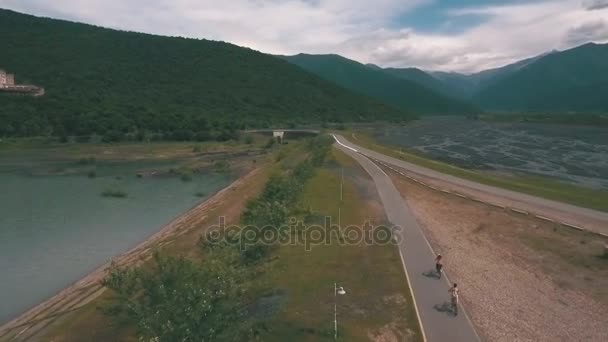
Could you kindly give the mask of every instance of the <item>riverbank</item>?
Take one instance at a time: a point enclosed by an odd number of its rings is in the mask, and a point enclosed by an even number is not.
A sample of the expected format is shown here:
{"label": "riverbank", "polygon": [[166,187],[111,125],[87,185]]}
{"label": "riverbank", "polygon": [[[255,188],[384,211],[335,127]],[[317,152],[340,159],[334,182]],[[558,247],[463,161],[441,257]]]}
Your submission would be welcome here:
{"label": "riverbank", "polygon": [[143,242],[126,252],[105,263],[83,278],[63,290],[48,300],[36,306],[4,325],[0,329],[0,341],[16,339],[23,340],[29,339],[37,335],[47,327],[61,319],[64,315],[82,307],[101,295],[104,291],[99,282],[105,275],[107,269],[111,262],[121,266],[138,264],[149,258],[153,249],[168,244],[172,240],[186,233],[200,222],[205,219],[210,209],[220,204],[228,194],[240,187],[257,174],[258,168],[253,168],[247,171],[245,175],[188,211],[164,226],[156,233]]}

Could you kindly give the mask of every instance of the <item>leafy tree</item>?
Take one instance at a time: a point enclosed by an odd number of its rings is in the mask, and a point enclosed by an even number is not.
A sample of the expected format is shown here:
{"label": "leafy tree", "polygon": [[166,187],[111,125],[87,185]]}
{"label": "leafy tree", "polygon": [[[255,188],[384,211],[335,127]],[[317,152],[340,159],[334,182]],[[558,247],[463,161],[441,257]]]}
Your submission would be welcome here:
{"label": "leafy tree", "polygon": [[222,338],[234,337],[239,331],[239,327],[244,315],[244,299],[247,292],[247,273],[239,264],[238,252],[230,248],[220,248],[207,251],[205,261],[195,262],[187,259],[163,256],[158,253],[154,254],[151,267],[120,268],[113,265],[108,277],[103,281],[103,285],[112,290],[113,298],[111,306],[105,309],[106,313],[120,321],[128,323],[137,328],[138,336],[146,340],[167,341],[212,341]]}

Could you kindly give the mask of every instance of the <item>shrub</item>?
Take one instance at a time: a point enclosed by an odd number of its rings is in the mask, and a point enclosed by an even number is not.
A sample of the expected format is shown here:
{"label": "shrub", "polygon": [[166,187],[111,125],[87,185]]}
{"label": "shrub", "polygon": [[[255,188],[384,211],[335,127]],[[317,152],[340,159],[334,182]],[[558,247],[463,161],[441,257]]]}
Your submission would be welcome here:
{"label": "shrub", "polygon": [[102,192],[102,196],[105,197],[123,198],[127,197],[127,193],[123,191],[116,189],[107,189]]}
{"label": "shrub", "polygon": [[154,341],[193,341],[238,340],[239,328],[244,320],[245,311],[245,299],[248,292],[248,272],[237,264],[238,255],[234,249],[224,247],[206,250],[207,254],[203,262],[197,262],[182,258],[168,257],[155,253],[149,267],[121,268],[111,264],[109,275],[101,283],[114,293],[109,307],[104,308],[104,312],[120,323],[129,323],[136,327],[139,340]]}

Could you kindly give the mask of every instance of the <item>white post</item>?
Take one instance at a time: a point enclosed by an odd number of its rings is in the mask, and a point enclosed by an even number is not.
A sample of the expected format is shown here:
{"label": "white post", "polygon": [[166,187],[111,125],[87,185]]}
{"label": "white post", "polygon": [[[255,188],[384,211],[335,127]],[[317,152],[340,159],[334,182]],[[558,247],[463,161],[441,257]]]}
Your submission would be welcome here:
{"label": "white post", "polygon": [[342,202],[343,198],[343,186],[344,170],[342,167],[341,172],[341,176],[340,193],[340,202]]}
{"label": "white post", "polygon": [[334,339],[337,340],[337,283],[334,283]]}

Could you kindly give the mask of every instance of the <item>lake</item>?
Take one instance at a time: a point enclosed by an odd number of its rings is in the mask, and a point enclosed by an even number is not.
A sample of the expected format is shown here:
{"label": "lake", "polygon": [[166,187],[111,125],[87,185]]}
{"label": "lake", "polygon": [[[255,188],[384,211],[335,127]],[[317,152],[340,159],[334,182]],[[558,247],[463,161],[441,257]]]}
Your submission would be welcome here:
{"label": "lake", "polygon": [[551,177],[591,188],[608,189],[608,129],[600,127],[529,123],[504,123],[477,121],[459,117],[432,117],[422,119],[404,126],[380,126],[373,128],[370,132],[378,142],[409,148],[434,158],[467,168],[503,173],[524,173]]}
{"label": "lake", "polygon": [[[2,277],[0,284],[1,303],[0,308],[0,324],[5,323],[19,314],[43,301],[90,272],[113,256],[121,253],[138,244],[155,233],[165,224],[231,182],[231,176],[213,173],[194,175],[191,181],[185,182],[176,177],[134,177],[138,169],[166,169],[172,166],[172,162],[136,162],[105,163],[95,166],[98,177],[90,178],[81,172],[72,172],[70,164],[55,161],[23,163],[28,158],[20,158],[18,165],[0,159],[0,270]],[[118,189],[127,193],[127,198],[101,197],[101,193],[107,188]],[[202,191],[206,197],[198,197]]]}

